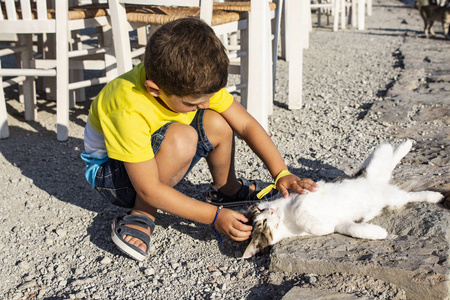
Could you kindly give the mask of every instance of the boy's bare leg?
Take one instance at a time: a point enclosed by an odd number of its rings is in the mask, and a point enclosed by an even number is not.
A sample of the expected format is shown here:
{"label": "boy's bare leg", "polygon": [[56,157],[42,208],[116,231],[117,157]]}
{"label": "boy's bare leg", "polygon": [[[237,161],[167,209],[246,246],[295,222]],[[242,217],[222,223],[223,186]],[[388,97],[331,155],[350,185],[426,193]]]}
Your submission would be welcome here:
{"label": "boy's bare leg", "polygon": [[[173,187],[179,182],[187,171],[196,152],[197,142],[197,133],[191,126],[177,123],[173,123],[169,127],[160,149],[155,156],[158,167],[159,176],[162,183],[169,185]],[[149,217],[154,221],[158,210],[147,203],[137,196],[136,201],[131,214],[140,214]],[[125,236],[124,240],[138,247],[146,252],[146,244],[139,239],[131,236]],[[142,227],[130,224],[128,226],[142,231]],[[145,233],[150,235],[150,229],[146,229]]]}
{"label": "boy's bare leg", "polygon": [[[205,132],[209,140],[214,145],[214,150],[208,154],[207,161],[213,180],[213,186],[220,190],[223,193],[227,195],[233,195],[237,193],[241,187],[241,183],[236,178],[234,163],[235,146],[234,137],[234,133],[232,129],[222,116],[216,112],[211,110],[206,110],[204,117],[204,124]],[[250,186],[250,194],[254,191],[255,186]]]}

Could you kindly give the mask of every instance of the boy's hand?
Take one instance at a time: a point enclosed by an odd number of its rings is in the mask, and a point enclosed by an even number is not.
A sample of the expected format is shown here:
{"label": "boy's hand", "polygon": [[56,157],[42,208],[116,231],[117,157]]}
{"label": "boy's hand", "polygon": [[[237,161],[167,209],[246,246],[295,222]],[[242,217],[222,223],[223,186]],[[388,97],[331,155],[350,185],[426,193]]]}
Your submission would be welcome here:
{"label": "boy's hand", "polygon": [[289,190],[301,194],[306,194],[305,189],[311,192],[316,192],[315,188],[318,188],[318,186],[315,182],[310,179],[306,178],[300,178],[296,176],[291,174],[291,175],[284,176],[278,179],[277,186],[278,191],[282,194],[284,198],[289,197]]}
{"label": "boy's hand", "polygon": [[239,213],[232,210],[223,208],[219,213],[215,224],[215,228],[220,232],[224,234],[230,238],[236,241],[242,241],[246,240],[251,236],[252,226],[244,224],[249,220],[243,215]]}

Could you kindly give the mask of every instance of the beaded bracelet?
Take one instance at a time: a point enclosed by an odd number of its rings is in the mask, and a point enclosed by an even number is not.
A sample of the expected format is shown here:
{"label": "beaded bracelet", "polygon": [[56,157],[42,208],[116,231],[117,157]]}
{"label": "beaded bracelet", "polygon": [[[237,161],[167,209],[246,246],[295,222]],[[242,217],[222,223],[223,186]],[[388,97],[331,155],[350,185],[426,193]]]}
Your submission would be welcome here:
{"label": "beaded bracelet", "polygon": [[223,207],[222,205],[218,207],[216,213],[214,220],[212,224],[212,229],[216,234],[220,242],[224,242],[224,241],[221,236],[219,232],[215,229],[215,223],[219,214],[219,213]]}

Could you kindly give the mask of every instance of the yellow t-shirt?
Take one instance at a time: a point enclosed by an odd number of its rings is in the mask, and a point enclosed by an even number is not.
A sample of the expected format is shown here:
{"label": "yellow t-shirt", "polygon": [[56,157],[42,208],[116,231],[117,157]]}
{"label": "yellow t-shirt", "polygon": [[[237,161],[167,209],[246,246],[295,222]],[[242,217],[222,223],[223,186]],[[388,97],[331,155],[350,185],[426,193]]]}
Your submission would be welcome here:
{"label": "yellow t-shirt", "polygon": [[[151,135],[165,124],[173,121],[189,125],[197,112],[177,113],[169,110],[160,104],[147,90],[144,84],[146,78],[143,62],[136,67],[107,84],[100,92],[91,105],[85,132],[85,151],[83,159],[88,163],[94,160],[104,162],[107,157],[126,162],[141,162],[155,157],[151,145]],[[209,108],[220,113],[229,108],[233,101],[233,97],[223,88],[211,98]]]}

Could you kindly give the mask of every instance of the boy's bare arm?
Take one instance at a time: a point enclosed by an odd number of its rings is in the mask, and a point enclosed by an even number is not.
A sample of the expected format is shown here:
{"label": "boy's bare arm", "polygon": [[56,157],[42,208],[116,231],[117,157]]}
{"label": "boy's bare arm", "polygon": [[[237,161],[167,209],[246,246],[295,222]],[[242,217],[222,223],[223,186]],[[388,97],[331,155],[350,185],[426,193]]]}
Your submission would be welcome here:
{"label": "boy's bare arm", "polygon": [[[136,163],[124,163],[130,179],[139,197],[148,205],[174,215],[204,224],[212,224],[216,213],[217,207],[210,204],[193,199],[179,192],[170,186],[163,183],[159,180],[158,167],[155,159],[151,159],[147,161]],[[249,239],[252,227],[241,223],[247,221],[244,215],[228,209],[223,209],[219,214],[216,224],[217,229],[231,238],[238,241]]]}
{"label": "boy's bare arm", "polygon": [[[237,134],[241,136],[255,153],[264,163],[274,179],[283,170],[287,170],[287,167],[275,145],[267,133],[262,127],[238,102],[234,101],[232,105],[227,110],[222,113],[222,115],[227,121]],[[288,190],[292,190],[298,193],[305,193],[304,189],[311,191],[315,191],[316,184],[311,179],[301,179],[294,175],[290,175],[279,179],[277,186],[278,190],[286,197],[289,195]]]}

